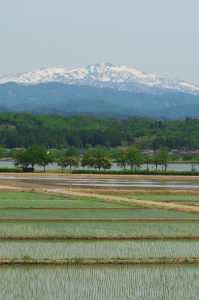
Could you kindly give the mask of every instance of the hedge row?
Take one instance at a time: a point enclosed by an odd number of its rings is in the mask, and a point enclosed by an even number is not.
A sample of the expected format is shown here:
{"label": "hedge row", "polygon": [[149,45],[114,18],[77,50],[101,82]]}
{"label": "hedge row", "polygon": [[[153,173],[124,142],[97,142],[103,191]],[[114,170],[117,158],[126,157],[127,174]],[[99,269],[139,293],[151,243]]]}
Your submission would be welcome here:
{"label": "hedge row", "polygon": [[180,176],[178,175],[185,176],[199,176],[199,172],[197,171],[166,171],[156,170],[158,171],[152,170],[154,171],[148,170],[116,170],[108,170],[104,171],[92,170],[73,170],[72,173],[75,174],[101,174],[120,175],[173,175]]}
{"label": "hedge row", "polygon": [[24,171],[20,168],[0,168],[0,173],[20,173]]}

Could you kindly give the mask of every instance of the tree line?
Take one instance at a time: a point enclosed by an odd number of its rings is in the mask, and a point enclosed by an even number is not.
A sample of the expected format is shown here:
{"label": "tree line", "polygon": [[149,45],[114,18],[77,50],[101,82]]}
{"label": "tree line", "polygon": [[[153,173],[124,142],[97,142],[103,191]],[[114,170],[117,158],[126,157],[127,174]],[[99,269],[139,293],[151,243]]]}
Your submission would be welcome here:
{"label": "tree line", "polygon": [[99,118],[88,116],[82,116],[36,115],[25,113],[0,113],[0,145],[5,148],[27,148],[34,144],[38,144],[50,149],[61,149],[73,146],[83,149],[87,149],[99,145],[106,147],[116,147],[120,146],[127,147],[134,145],[141,149],[151,149],[156,150],[162,147],[166,147],[169,149],[184,149],[182,150],[197,149],[199,146],[199,120],[195,119],[187,118],[183,120],[170,121],[166,120],[156,120],[140,117],[131,117],[127,119]]}
{"label": "tree line", "polygon": [[128,167],[132,170],[139,170],[144,162],[147,166],[147,169],[149,169],[149,164],[152,163],[156,166],[156,171],[158,166],[158,165],[162,165],[162,169],[167,170],[169,158],[168,148],[162,148],[152,157],[143,154],[137,147],[133,146],[123,149],[115,149],[111,152],[106,149],[105,147],[101,146],[89,148],[83,155],[80,155],[79,151],[74,147],[69,148],[67,151],[60,151],[56,154],[48,150],[44,147],[40,145],[33,145],[27,149],[17,150],[14,155],[14,165],[21,168],[25,171],[33,171],[36,165],[43,167],[44,171],[45,171],[46,166],[52,163],[56,163],[61,168],[62,172],[67,168],[71,171],[81,166],[82,167],[88,169],[106,170],[110,169],[115,162],[121,169],[126,170]]}

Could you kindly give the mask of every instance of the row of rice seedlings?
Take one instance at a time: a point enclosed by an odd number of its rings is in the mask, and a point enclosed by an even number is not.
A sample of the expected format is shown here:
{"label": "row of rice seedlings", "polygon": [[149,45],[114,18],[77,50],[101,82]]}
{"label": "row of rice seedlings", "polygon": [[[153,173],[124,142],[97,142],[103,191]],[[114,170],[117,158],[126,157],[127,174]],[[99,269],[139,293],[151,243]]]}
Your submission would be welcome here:
{"label": "row of rice seedlings", "polygon": [[[127,207],[121,204],[113,203],[101,202],[103,201],[83,200],[69,199],[63,200],[65,199],[59,200],[54,199],[48,200],[49,199],[43,200],[17,200],[10,199],[6,200],[0,200],[0,209],[3,208],[39,208],[37,209],[44,208],[95,208],[127,208]],[[136,206],[134,205],[134,207],[138,207]]]}
{"label": "row of rice seedlings", "polygon": [[45,299],[52,300],[57,299],[80,300],[84,299],[91,300],[98,300],[105,299],[114,300],[129,299],[144,300],[158,299],[165,300],[170,299],[174,300],[185,299],[196,299],[199,294],[199,287],[198,283],[199,273],[199,268],[192,266],[168,266],[163,265],[153,266],[104,266],[90,267],[86,266],[82,267],[26,267],[0,267],[0,299]]}
{"label": "row of rice seedlings", "polygon": [[133,209],[125,210],[82,210],[52,210],[54,209],[49,210],[31,209],[27,210],[19,209],[10,209],[8,210],[0,210],[0,218],[7,219],[8,218],[24,219],[28,218],[33,219],[57,219],[61,218],[76,219],[145,219],[149,218],[149,219],[153,218],[167,219],[199,219],[199,214],[171,211],[156,209],[139,209],[131,210]]}
{"label": "row of rice seedlings", "polygon": [[194,202],[196,201],[193,202],[190,201],[186,202],[178,202],[178,204],[186,205],[193,206],[197,206],[195,207],[199,206],[199,202]]}
{"label": "row of rice seedlings", "polygon": [[114,236],[112,237],[121,236],[135,236],[139,237],[146,236],[158,236],[160,237],[165,236],[184,237],[199,236],[199,222],[173,222],[169,223],[160,222],[156,223],[150,222],[99,222],[96,221],[92,222],[53,222],[44,221],[40,222],[36,221],[22,221],[24,222],[16,221],[2,221],[0,224],[0,236],[35,236],[33,237],[42,236],[88,236]]}
{"label": "row of rice seedlings", "polygon": [[22,259],[25,257],[29,257],[35,259],[59,259],[82,258],[99,258],[103,259],[116,258],[135,259],[158,258],[199,257],[199,241],[77,241],[55,242],[49,242],[51,241],[43,242],[34,241],[29,242],[25,241],[18,241],[16,242],[0,242],[0,258],[13,258]]}
{"label": "row of rice seedlings", "polygon": [[46,194],[42,194],[31,192],[1,192],[0,195],[0,201],[3,200],[23,200],[21,199],[28,200],[59,200],[64,199],[64,197],[51,195]]}

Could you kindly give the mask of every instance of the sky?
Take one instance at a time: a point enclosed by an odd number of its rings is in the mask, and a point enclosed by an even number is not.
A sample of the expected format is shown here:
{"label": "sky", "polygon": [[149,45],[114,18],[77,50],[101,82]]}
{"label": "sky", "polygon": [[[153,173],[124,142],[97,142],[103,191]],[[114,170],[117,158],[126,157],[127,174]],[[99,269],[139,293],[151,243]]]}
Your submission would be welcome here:
{"label": "sky", "polygon": [[95,63],[108,62],[118,65],[124,65],[166,77],[182,79],[199,84],[199,35],[198,31],[199,25],[199,0],[0,0],[0,76],[12,73],[18,73],[42,67],[54,67],[75,68]]}

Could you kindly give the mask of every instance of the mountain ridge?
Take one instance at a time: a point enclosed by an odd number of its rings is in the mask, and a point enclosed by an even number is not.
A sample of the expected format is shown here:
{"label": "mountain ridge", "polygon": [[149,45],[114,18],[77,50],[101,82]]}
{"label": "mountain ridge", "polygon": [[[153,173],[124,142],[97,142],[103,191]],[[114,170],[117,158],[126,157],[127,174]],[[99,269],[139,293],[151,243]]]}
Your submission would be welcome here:
{"label": "mountain ridge", "polygon": [[156,95],[168,92],[178,92],[199,95],[199,87],[185,81],[165,78],[151,73],[148,74],[133,68],[118,65],[114,65],[110,63],[104,63],[100,64],[95,64],[80,68],[71,69],[59,68],[47,68],[37,69],[31,72],[27,72],[19,74],[13,74],[6,76],[0,77],[0,85],[7,83],[12,82],[24,85],[33,85],[52,82],[60,83],[70,85],[80,85],[91,86],[101,88],[111,88],[120,91],[148,93]]}
{"label": "mountain ridge", "polygon": [[31,112],[37,114],[43,114],[82,115],[105,116],[120,118],[125,118],[131,116],[139,116],[152,117],[166,119],[170,119],[183,118],[187,116],[197,116],[196,110],[199,106],[199,96],[177,92],[155,95],[144,93],[126,92],[108,88],[98,88],[90,86],[79,86],[56,83],[45,83],[34,85],[22,85],[14,83],[9,83],[0,85],[0,111],[23,112]]}

